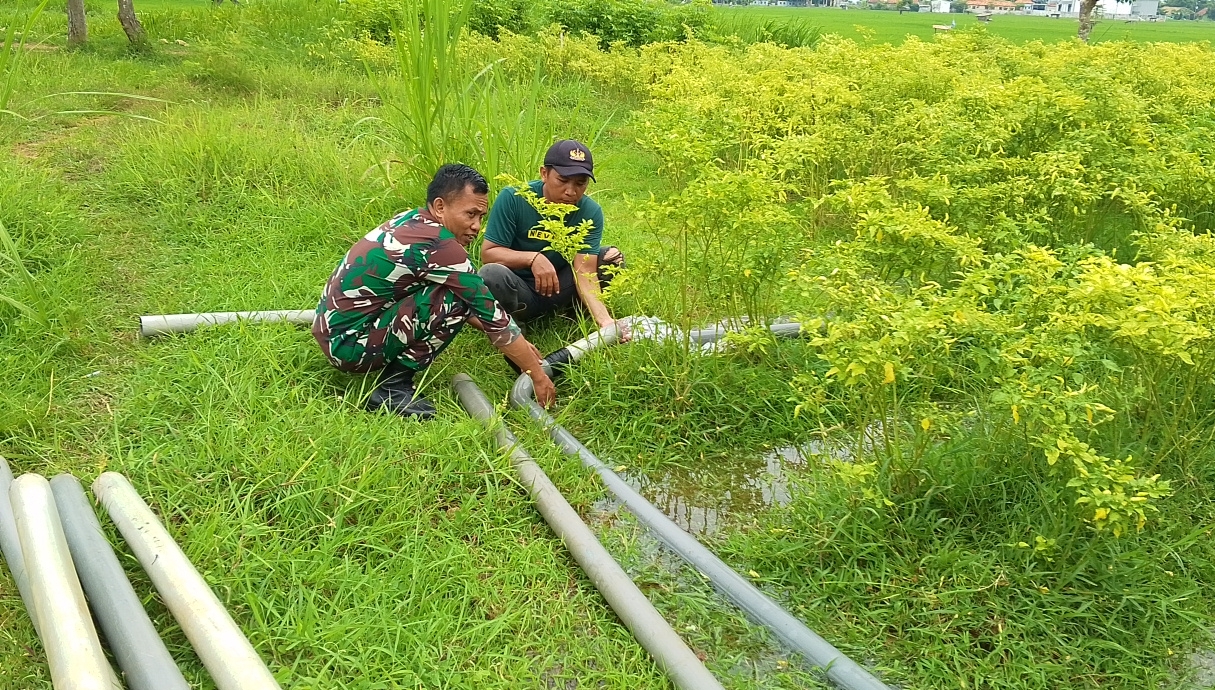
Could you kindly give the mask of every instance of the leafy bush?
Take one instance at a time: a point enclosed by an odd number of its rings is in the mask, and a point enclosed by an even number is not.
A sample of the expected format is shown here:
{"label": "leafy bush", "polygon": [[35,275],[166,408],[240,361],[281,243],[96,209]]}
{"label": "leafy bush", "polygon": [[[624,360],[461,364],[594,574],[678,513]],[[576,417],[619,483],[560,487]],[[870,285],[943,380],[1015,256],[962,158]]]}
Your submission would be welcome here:
{"label": "leafy bush", "polygon": [[[977,32],[895,47],[866,48],[831,38],[814,51],[754,45],[741,52],[694,42],[667,49],[675,54],[646,87],[651,100],[642,117],[643,140],[681,187],[676,194],[641,205],[638,213],[674,251],[651,251],[612,287],[640,308],[686,322],[743,313],[759,319],[798,308],[821,335],[811,342],[826,366],[798,375],[793,387],[803,410],[847,426],[861,438],[879,426],[884,441],[865,453],[885,458],[875,478],[893,504],[916,497],[918,458],[928,443],[978,435],[1041,463],[1041,472],[1068,486],[1074,508],[1056,507],[1117,536],[1143,529],[1168,493],[1179,466],[1204,456],[1213,408],[1186,401],[1215,399],[1215,279],[1201,259],[1210,251],[1211,195],[1215,165],[1206,154],[1215,101],[1186,67],[1210,59],[1210,47],[1160,45],[1168,60],[1147,59],[1147,48],[1129,44],[1017,48]],[[642,285],[673,282],[681,297],[646,299]],[[1112,70],[1114,64],[1139,64],[1133,72]]]}
{"label": "leafy bush", "polygon": [[684,34],[678,20],[687,16],[695,21],[695,16],[676,9],[659,0],[570,0],[566,2],[554,2],[549,6],[548,19],[574,34],[589,34],[598,37],[603,48],[619,43],[635,47],[649,43],[680,38]]}
{"label": "leafy bush", "polygon": [[394,24],[402,23],[404,4],[396,0],[348,0],[345,6],[347,16],[345,21],[354,34],[365,34],[373,40],[382,44],[390,43]]}
{"label": "leafy bush", "polygon": [[538,20],[535,16],[535,4],[524,0],[477,0],[473,4],[468,24],[469,29],[482,35],[497,39],[500,34],[500,29],[504,28],[515,33],[532,33]]}

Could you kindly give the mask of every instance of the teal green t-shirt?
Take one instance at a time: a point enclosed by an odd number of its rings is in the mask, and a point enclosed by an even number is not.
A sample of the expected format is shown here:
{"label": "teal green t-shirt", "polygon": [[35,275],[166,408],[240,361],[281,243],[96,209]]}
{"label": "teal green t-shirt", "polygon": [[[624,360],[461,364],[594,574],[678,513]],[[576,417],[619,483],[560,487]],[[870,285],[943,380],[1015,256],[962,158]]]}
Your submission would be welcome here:
{"label": "teal green t-shirt", "polygon": [[[539,226],[541,216],[524,199],[516,195],[514,187],[506,187],[499,194],[490,213],[484,239],[517,251],[543,252],[560,272],[569,263],[555,251],[549,249],[551,238]],[[569,214],[564,220],[566,227],[575,227],[584,220],[590,220],[593,225],[585,240],[587,246],[577,253],[584,254],[599,254],[604,222],[602,209],[596,201],[584,195],[577,205],[577,209]],[[528,187],[536,194],[542,196],[542,180],[528,182]]]}

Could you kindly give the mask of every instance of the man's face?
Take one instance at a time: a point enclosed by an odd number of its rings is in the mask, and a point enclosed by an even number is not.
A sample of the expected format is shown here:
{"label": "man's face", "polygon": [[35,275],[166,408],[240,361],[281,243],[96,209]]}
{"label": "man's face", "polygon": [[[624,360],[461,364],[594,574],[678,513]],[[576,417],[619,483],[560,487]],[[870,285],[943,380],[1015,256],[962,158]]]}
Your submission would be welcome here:
{"label": "man's face", "polygon": [[543,194],[546,200],[550,202],[575,205],[580,201],[586,192],[590,179],[588,175],[576,175],[567,177],[560,174],[555,170],[547,167],[541,167],[540,176],[543,186]]}
{"label": "man's face", "polygon": [[462,192],[447,199],[441,197],[434,200],[429,208],[434,218],[455,235],[458,242],[465,247],[469,247],[480,231],[482,222],[489,206],[487,194],[478,194],[467,186]]}

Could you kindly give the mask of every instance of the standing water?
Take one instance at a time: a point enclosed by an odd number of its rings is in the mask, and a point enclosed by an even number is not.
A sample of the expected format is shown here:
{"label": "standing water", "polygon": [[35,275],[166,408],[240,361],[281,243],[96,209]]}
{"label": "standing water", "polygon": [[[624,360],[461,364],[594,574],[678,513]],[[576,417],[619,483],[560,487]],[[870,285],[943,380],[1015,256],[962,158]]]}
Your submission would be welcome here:
{"label": "standing water", "polygon": [[805,452],[795,447],[784,447],[757,457],[707,459],[694,465],[669,466],[647,474],[623,472],[623,478],[682,528],[694,535],[707,535],[716,533],[728,522],[745,518],[769,507],[787,505],[792,497],[790,490],[790,474],[807,462]]}

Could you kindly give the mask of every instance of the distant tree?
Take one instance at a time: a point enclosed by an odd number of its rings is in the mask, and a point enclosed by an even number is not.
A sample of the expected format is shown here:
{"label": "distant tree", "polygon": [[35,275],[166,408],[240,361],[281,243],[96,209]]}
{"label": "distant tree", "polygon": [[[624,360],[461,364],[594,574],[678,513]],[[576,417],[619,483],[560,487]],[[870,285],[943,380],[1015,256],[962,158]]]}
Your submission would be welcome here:
{"label": "distant tree", "polygon": [[118,0],[118,18],[130,42],[134,44],[140,44],[144,42],[146,34],[133,9],[133,0]]}
{"label": "distant tree", "polygon": [[87,27],[84,4],[83,0],[67,0],[68,34],[67,44],[70,48],[82,45],[87,41]]}

